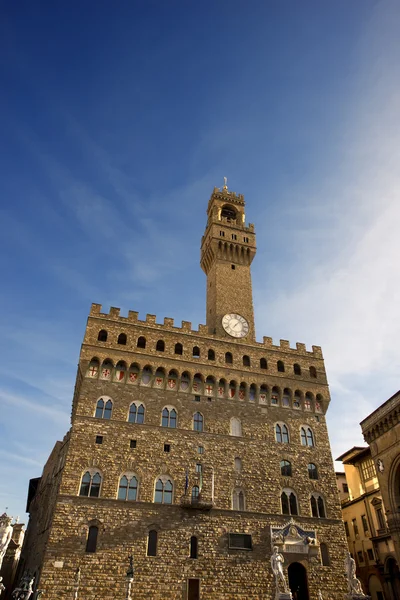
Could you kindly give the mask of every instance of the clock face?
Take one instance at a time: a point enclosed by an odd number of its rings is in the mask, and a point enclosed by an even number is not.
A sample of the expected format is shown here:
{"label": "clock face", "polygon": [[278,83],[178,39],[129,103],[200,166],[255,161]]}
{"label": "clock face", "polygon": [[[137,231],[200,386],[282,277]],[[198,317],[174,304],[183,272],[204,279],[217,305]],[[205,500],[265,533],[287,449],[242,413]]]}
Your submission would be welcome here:
{"label": "clock face", "polygon": [[224,329],[227,333],[233,337],[238,338],[243,338],[248,334],[249,330],[249,325],[245,318],[238,314],[226,314],[222,319],[222,324]]}

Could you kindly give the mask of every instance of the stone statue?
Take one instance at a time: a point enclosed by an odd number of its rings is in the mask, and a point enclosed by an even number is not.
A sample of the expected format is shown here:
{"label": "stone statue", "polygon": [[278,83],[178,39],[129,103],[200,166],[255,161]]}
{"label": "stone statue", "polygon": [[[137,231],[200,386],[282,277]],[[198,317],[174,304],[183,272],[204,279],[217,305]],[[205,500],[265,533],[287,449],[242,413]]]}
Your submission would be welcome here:
{"label": "stone statue", "polygon": [[275,577],[276,589],[276,595],[282,592],[288,593],[289,591],[283,570],[283,566],[284,560],[282,554],[280,554],[277,546],[274,546],[273,551],[271,558],[271,566]]}
{"label": "stone statue", "polygon": [[347,553],[345,560],[345,567],[348,586],[348,591],[349,595],[354,596],[364,596],[360,581],[356,576],[356,564],[349,551]]}
{"label": "stone statue", "polygon": [[5,587],[3,583],[2,584],[3,577],[0,576],[0,595],[1,597],[2,593],[5,589]]}
{"label": "stone statue", "polygon": [[0,517],[0,568],[1,570],[2,563],[8,546],[11,540],[12,535],[13,531],[13,527],[11,525],[12,517],[10,517],[4,512]]}
{"label": "stone statue", "polygon": [[318,590],[318,600],[323,600],[323,598],[321,590]]}
{"label": "stone statue", "polygon": [[31,577],[29,573],[26,573],[22,578],[19,587],[15,588],[11,596],[12,600],[29,600],[32,596],[33,592],[33,588],[35,577]]}

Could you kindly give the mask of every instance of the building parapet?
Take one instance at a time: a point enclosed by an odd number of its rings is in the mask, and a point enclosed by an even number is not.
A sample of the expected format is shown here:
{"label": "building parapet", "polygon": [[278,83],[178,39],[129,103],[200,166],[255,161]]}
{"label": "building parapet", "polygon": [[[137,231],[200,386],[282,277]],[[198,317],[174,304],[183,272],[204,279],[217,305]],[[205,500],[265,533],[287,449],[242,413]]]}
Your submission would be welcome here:
{"label": "building parapet", "polygon": [[377,425],[381,433],[387,429],[389,422],[394,420],[397,424],[398,418],[399,420],[398,414],[400,411],[400,389],[390,398],[364,419],[360,424],[364,437],[366,436],[371,428],[376,429]]}
{"label": "building parapet", "polygon": [[[212,339],[219,340],[218,336],[209,333],[207,325],[203,324],[199,324],[197,330],[192,328],[192,323],[188,321],[182,321],[180,327],[174,326],[174,319],[169,317],[164,317],[163,323],[157,323],[157,316],[152,314],[147,314],[145,320],[140,320],[138,311],[129,310],[127,318],[120,315],[120,308],[111,307],[108,313],[102,312],[102,305],[97,303],[92,303],[89,316],[91,317],[104,319],[121,323],[121,326],[125,324],[136,324],[144,326],[156,327],[159,330],[166,330],[175,333],[181,332],[199,335]],[[307,349],[305,344],[297,342],[295,348],[291,347],[289,340],[280,340],[279,345],[273,343],[273,339],[268,336],[263,336],[263,342],[254,342],[253,345],[277,351],[283,351],[288,353],[308,355],[318,359],[323,359],[322,347],[313,345],[311,351]],[[246,343],[243,339],[241,343]]]}

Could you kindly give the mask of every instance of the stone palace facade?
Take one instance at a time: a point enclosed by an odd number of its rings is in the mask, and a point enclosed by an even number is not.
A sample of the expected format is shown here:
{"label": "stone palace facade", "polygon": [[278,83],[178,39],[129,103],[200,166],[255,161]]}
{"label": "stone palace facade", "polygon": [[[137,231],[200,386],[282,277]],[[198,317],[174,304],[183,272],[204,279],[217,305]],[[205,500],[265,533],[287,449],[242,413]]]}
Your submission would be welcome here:
{"label": "stone palace facade", "polygon": [[[134,600],[272,599],[276,592],[270,560],[275,545],[285,558],[284,570],[295,600],[317,599],[319,589],[324,599],[342,599],[347,590],[343,564],[347,547],[325,417],[329,404],[329,391],[321,348],[297,343],[294,348],[284,339],[276,346],[268,336],[256,342],[250,267],[256,253],[255,226],[245,224],[245,199],[225,187],[214,189],[208,204],[206,229],[201,244],[201,266],[207,277],[207,323],[196,329],[186,320],[179,327],[168,317],[160,324],[153,314],[140,321],[135,311],[123,317],[116,307],[105,313],[99,304],[92,304],[81,350],[72,407],[71,427],[62,442],[57,442],[40,479],[31,481],[28,503],[30,518],[24,547],[22,569],[35,574],[35,588],[43,590],[43,600],[106,600],[125,599],[130,592]],[[132,554],[134,568],[128,593],[126,574]]]}

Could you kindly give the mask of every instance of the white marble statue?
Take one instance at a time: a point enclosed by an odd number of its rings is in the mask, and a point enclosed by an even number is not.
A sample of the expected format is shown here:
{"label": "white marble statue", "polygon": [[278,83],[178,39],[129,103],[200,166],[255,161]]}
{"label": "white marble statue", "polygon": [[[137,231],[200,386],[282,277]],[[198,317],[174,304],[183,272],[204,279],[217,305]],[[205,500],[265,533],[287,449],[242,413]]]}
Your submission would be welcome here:
{"label": "white marble statue", "polygon": [[360,581],[356,576],[356,564],[350,553],[351,552],[347,552],[345,560],[345,567],[348,586],[348,591],[350,595],[364,595],[363,592]]}
{"label": "white marble statue", "polygon": [[275,578],[276,587],[277,595],[282,591],[288,593],[289,591],[283,570],[283,566],[284,560],[283,555],[279,553],[279,549],[276,545],[273,549],[273,553],[271,557],[271,565]]}
{"label": "white marble statue", "polygon": [[2,563],[8,546],[11,540],[13,529],[11,525],[12,517],[10,517],[5,513],[0,516],[0,568],[1,570]]}

